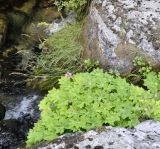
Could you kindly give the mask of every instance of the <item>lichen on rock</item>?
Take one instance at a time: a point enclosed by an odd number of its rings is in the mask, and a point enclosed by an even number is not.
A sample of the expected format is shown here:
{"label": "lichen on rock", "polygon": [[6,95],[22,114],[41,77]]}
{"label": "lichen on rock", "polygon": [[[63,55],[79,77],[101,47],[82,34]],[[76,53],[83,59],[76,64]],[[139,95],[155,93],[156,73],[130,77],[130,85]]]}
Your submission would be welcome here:
{"label": "lichen on rock", "polygon": [[113,127],[109,126],[103,127],[103,131],[92,130],[85,133],[79,133],[67,134],[62,136],[50,143],[42,144],[32,148],[35,149],[48,149],[46,148],[57,149],[63,148],[68,149],[66,148],[75,149],[104,149],[151,149],[160,148],[160,144],[159,140],[160,136],[160,123],[155,121],[149,120],[144,122],[143,122],[135,127],[136,128],[128,129],[120,127]]}
{"label": "lichen on rock", "polygon": [[138,1],[140,0],[126,0],[122,1],[118,0],[119,1],[105,0],[92,0],[91,6],[89,14],[87,18],[83,32],[86,35],[85,42],[86,43],[85,48],[84,57],[88,57],[94,59],[98,59],[101,63],[104,68],[109,67],[116,69],[123,73],[123,72],[127,72],[132,70],[133,66],[132,62],[135,56],[141,57],[151,65],[156,68],[160,70],[160,28],[159,30],[160,22],[160,4],[158,0],[152,0],[148,1],[144,0]]}

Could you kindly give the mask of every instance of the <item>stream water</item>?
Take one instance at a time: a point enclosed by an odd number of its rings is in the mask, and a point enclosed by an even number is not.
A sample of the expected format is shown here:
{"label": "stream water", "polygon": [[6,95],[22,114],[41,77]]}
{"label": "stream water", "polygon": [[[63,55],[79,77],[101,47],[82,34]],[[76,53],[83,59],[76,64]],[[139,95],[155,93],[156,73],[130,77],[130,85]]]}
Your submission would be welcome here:
{"label": "stream water", "polygon": [[14,149],[18,147],[23,144],[26,138],[27,134],[29,130],[38,119],[40,114],[40,112],[38,109],[38,105],[43,96],[42,96],[36,92],[31,92],[26,94],[12,95],[6,95],[5,93],[1,92],[0,95],[0,102],[5,106],[6,110],[5,116],[4,120],[0,122],[0,149]]}
{"label": "stream water", "polygon": [[[28,69],[22,69],[17,66],[23,61],[23,57],[19,56],[17,53],[18,50],[23,51],[29,50],[34,51],[39,39],[39,32],[38,28],[32,28],[32,24],[45,21],[51,24],[44,30],[46,35],[49,35],[60,30],[68,23],[70,23],[74,20],[75,16],[73,13],[69,13],[68,17],[64,19],[55,19],[56,13],[54,7],[45,8],[50,0],[40,0],[42,1],[34,0],[24,1],[24,7],[22,2],[20,6],[18,5],[14,10],[14,3],[10,5],[9,1],[3,1],[4,5],[3,8],[0,1],[0,106],[2,104],[5,108],[5,114],[4,119],[0,120],[0,149],[15,149],[21,146],[25,146],[25,142],[29,129],[33,127],[34,123],[38,120],[40,113],[38,106],[39,103],[44,96],[44,92],[43,94],[38,91],[34,91],[31,89],[26,88],[26,84],[25,81],[28,76]],[[24,41],[22,34],[24,35],[31,36],[31,38],[26,38]],[[1,36],[7,38],[3,44],[1,40]],[[33,4],[36,11],[36,12],[31,9],[31,7]],[[8,28],[6,32],[1,32],[3,29]],[[38,4],[40,8],[36,9]],[[17,4],[20,1],[16,1]],[[38,40],[37,37],[37,32],[38,34]],[[28,64],[25,60],[26,65]],[[33,17],[28,17],[31,15]],[[45,6],[43,9],[43,5]],[[34,40],[31,39],[34,38]],[[1,113],[1,107],[0,108]]]}
{"label": "stream water", "polygon": [[6,120],[11,119],[16,119],[24,117],[25,115],[29,115],[35,119],[35,120],[38,119],[39,115],[38,108],[37,104],[38,105],[41,98],[41,96],[36,93],[32,92],[34,93],[30,93],[27,95],[6,95],[3,93],[0,94],[0,102],[5,106],[6,110],[6,111],[4,119]]}

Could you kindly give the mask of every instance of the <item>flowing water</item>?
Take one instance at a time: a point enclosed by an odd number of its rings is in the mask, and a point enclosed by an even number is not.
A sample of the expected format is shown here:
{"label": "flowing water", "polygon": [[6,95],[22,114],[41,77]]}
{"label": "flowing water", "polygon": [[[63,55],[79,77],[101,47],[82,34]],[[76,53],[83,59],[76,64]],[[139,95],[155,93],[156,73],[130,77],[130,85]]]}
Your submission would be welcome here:
{"label": "flowing water", "polygon": [[[34,13],[36,17],[37,16],[34,12],[30,10],[30,4],[34,5],[32,0],[29,0],[25,2],[29,3],[27,9],[33,16],[28,18],[28,14],[23,16],[24,12],[22,12],[16,9],[11,12],[7,1],[5,6],[1,8],[1,1],[0,4],[0,10],[3,9],[2,14],[3,16],[4,9],[7,13],[7,16],[9,24],[7,33],[6,35],[2,34],[2,36],[7,36],[5,43],[1,47],[1,38],[0,41],[0,107],[1,103],[5,108],[5,116],[3,120],[0,119],[0,149],[15,149],[23,145],[26,139],[29,129],[33,127],[34,123],[39,119],[40,113],[38,106],[39,103],[44,96],[45,95],[38,91],[34,91],[31,89],[26,88],[26,84],[25,81],[28,75],[26,75],[28,70],[22,70],[17,67],[23,61],[22,57],[17,54],[17,49],[21,48],[22,50],[25,49],[34,51],[38,41],[36,43],[37,32],[39,38],[39,33],[38,28],[34,29],[30,32],[36,31],[35,39],[31,41],[33,37],[28,39],[23,40],[18,37],[22,37],[22,34],[27,35],[22,32],[26,27],[25,31],[28,27],[40,18],[34,18]],[[75,14],[71,13],[64,19],[55,19],[53,13],[50,13],[50,11],[55,9],[49,7],[48,9],[42,8],[38,11],[38,16],[44,18],[39,14],[46,14],[47,18],[46,9],[50,15],[49,20],[52,20],[49,25],[44,31],[47,36],[56,32],[65,27],[66,24],[71,23],[75,18]],[[0,38],[1,36],[1,17],[0,19]],[[0,18],[1,16],[1,10],[0,12]],[[36,5],[39,3],[35,3]],[[41,20],[42,22],[45,20]],[[1,106],[0,111],[1,113]]]}
{"label": "flowing water", "polygon": [[6,110],[5,116],[4,120],[0,122],[0,129],[1,127],[0,134],[0,149],[14,149],[18,147],[19,145],[23,144],[29,130],[29,128],[33,127],[33,124],[38,120],[40,113],[40,112],[38,109],[38,105],[40,101],[40,100],[44,97],[39,94],[35,92],[29,92],[31,93],[20,95],[7,95],[4,93],[0,93],[0,102],[5,106]]}
{"label": "flowing water", "polygon": [[37,119],[39,116],[38,106],[39,102],[42,97],[39,95],[35,93],[30,93],[27,95],[9,95],[11,96],[4,95],[3,93],[1,94],[0,95],[0,102],[4,105],[6,109],[5,118],[4,118],[5,120],[12,119],[16,119],[21,118],[26,115],[29,115],[35,119]]}

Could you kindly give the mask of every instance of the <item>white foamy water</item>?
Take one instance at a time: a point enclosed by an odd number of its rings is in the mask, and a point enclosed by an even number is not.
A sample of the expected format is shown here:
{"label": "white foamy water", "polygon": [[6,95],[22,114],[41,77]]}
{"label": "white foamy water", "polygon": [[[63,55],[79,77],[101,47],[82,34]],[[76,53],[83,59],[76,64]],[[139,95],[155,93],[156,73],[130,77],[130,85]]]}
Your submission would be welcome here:
{"label": "white foamy water", "polygon": [[33,115],[34,113],[34,108],[32,108],[36,105],[34,105],[36,100],[37,100],[39,96],[37,95],[33,95],[28,97],[23,97],[23,98],[20,102],[15,105],[10,104],[10,105],[7,111],[6,110],[5,119],[16,119],[23,116],[25,113],[25,115],[28,114]]}

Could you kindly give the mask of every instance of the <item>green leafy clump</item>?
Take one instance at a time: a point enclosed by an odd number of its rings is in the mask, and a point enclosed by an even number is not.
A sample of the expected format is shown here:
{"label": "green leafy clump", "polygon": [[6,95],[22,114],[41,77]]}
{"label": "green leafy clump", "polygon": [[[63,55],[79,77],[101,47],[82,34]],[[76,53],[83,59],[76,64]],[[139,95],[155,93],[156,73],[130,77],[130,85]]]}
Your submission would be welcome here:
{"label": "green leafy clump", "polygon": [[64,7],[68,10],[72,10],[76,12],[77,14],[77,16],[82,16],[83,15],[85,11],[83,10],[85,9],[87,4],[89,1],[90,0],[55,0],[54,3],[58,8],[58,9],[60,12],[63,7]]}
{"label": "green leafy clump", "polygon": [[160,120],[160,101],[154,99],[150,90],[145,90],[137,86],[130,84],[124,79],[119,76],[114,76],[108,73],[104,73],[102,69],[97,69],[89,73],[78,73],[72,76],[72,78],[68,77],[63,77],[59,80],[60,88],[58,89],[53,88],[48,94],[41,102],[39,106],[41,111],[41,118],[30,131],[28,136],[27,145],[30,146],[43,140],[51,140],[66,132],[74,132],[82,130],[89,130],[89,129],[101,126],[104,124],[115,126],[121,126],[130,127],[134,126],[139,123],[142,118],[145,117],[154,118],[152,119]]}
{"label": "green leafy clump", "polygon": [[137,75],[140,75],[143,79],[144,76],[152,71],[152,67],[146,62],[141,58],[143,57],[135,57],[135,59],[133,61],[134,66],[136,66],[138,70],[137,73]]}
{"label": "green leafy clump", "polygon": [[150,71],[152,72],[147,73],[145,77],[146,77],[144,80],[144,84],[150,92],[151,92],[154,99],[159,99],[160,97],[160,72],[158,75],[156,72]]}
{"label": "green leafy clump", "polygon": [[[33,78],[30,77],[30,79],[27,84],[32,84],[32,82],[36,82],[37,86],[40,86],[40,88],[47,90],[52,88],[57,81],[57,78],[60,78],[60,76],[65,74],[67,71],[74,73],[78,71],[80,66],[80,55],[83,48],[82,47],[79,42],[79,36],[81,28],[80,27],[80,23],[74,23],[70,25],[68,25],[63,29],[56,33],[55,33],[45,40],[42,45],[41,44],[43,50],[37,61],[36,67],[34,73]],[[56,81],[52,81],[52,85],[47,81],[51,79]],[[44,79],[39,80],[39,78],[46,78]],[[38,81],[38,82],[34,80],[38,78]],[[49,88],[46,87],[48,86]]]}
{"label": "green leafy clump", "polygon": [[160,73],[157,73],[153,71],[153,68],[140,57],[136,57],[134,61],[133,60],[134,65],[138,68],[137,74],[134,76],[141,78],[142,81],[143,79],[143,84],[152,94],[153,96],[154,94],[154,99],[157,98],[159,98],[160,94],[159,95],[160,89]]}
{"label": "green leafy clump", "polygon": [[85,61],[84,59],[83,65],[84,69],[83,67],[84,71],[90,72],[95,69],[100,67],[100,64],[98,60],[94,61],[90,59],[86,59]]}
{"label": "green leafy clump", "polygon": [[147,74],[148,74],[152,71],[153,71],[151,66],[141,57],[138,57],[137,55],[133,61],[134,67],[135,67],[132,71],[131,73],[126,76],[128,81],[131,82],[133,83],[131,84],[136,84],[140,86],[143,86],[144,80],[145,79]]}

